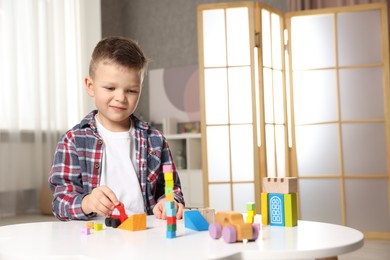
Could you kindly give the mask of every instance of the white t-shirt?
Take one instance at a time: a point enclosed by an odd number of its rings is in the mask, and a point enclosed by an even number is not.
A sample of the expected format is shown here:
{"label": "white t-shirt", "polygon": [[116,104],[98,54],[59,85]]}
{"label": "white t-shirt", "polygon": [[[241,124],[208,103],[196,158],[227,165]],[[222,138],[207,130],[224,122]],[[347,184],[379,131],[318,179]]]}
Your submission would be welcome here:
{"label": "white t-shirt", "polygon": [[140,213],[144,213],[144,202],[141,191],[140,186],[133,163],[135,162],[135,154],[130,147],[134,147],[134,139],[131,137],[134,135],[134,131],[131,126],[128,132],[112,132],[106,129],[98,120],[96,116],[95,117],[98,131],[103,140],[104,145],[103,150],[103,159],[102,172],[100,180],[100,185],[105,185],[112,189],[119,201],[121,201],[124,205],[128,215]]}

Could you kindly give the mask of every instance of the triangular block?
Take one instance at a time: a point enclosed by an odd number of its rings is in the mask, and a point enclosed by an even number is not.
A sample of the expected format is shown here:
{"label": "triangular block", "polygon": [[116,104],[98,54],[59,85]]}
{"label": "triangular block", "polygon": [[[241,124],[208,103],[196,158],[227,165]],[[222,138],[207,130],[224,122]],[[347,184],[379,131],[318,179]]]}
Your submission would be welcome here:
{"label": "triangular block", "polygon": [[118,228],[131,231],[145,230],[146,228],[146,214],[144,213],[140,213],[142,214],[135,214],[130,216],[123,222],[118,226]]}
{"label": "triangular block", "polygon": [[198,210],[186,210],[188,211],[184,211],[184,223],[186,228],[198,231],[203,231],[208,230],[209,224],[206,220]]}

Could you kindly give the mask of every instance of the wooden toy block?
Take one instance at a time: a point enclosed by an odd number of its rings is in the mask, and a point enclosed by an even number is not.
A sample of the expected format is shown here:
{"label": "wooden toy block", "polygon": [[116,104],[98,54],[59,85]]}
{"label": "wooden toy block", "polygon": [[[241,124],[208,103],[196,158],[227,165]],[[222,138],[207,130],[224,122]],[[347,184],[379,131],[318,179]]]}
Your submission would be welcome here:
{"label": "wooden toy block", "polygon": [[251,202],[249,202],[248,204],[247,202],[247,207],[246,207],[248,211],[250,210],[255,211],[256,210],[255,203]]}
{"label": "wooden toy block", "polygon": [[103,229],[103,224],[101,223],[95,223],[94,226],[94,230],[98,231],[102,231]]}
{"label": "wooden toy block", "polygon": [[171,187],[165,186],[165,194],[173,194],[173,187]]}
{"label": "wooden toy block", "polygon": [[280,193],[284,194],[291,193],[297,193],[297,178],[293,177],[287,177],[271,178],[265,177],[263,180],[263,192],[266,193]]}
{"label": "wooden toy block", "polygon": [[184,211],[184,224],[186,228],[198,231],[204,231],[208,230],[209,224],[205,218],[202,215],[199,210],[186,210],[188,211]]}
{"label": "wooden toy block", "polygon": [[268,193],[269,217],[269,221],[271,226],[285,226],[284,211],[284,196],[283,194],[275,193],[270,193],[269,195]]}
{"label": "wooden toy block", "polygon": [[171,208],[175,208],[174,201],[165,201],[165,209]]}
{"label": "wooden toy block", "polygon": [[94,227],[94,222],[88,221],[90,222],[86,222],[86,227],[89,227],[87,228],[93,229]]}
{"label": "wooden toy block", "polygon": [[175,238],[176,236],[176,231],[167,231],[166,234],[166,238]]}
{"label": "wooden toy block", "polygon": [[164,173],[164,180],[167,181],[173,181],[173,173],[171,172],[167,172],[169,173]]}
{"label": "wooden toy block", "polygon": [[257,214],[255,214],[255,210],[247,210],[247,216],[253,217]]}
{"label": "wooden toy block", "polygon": [[166,180],[165,183],[165,187],[172,188],[174,187],[174,183],[173,180]]}
{"label": "wooden toy block", "polygon": [[166,194],[165,197],[166,197],[166,201],[174,201],[174,195],[172,194]]}
{"label": "wooden toy block", "polygon": [[85,235],[89,235],[90,233],[90,228],[88,227],[82,227],[81,230],[81,234]]}
{"label": "wooden toy block", "polygon": [[254,221],[254,216],[249,216],[249,214],[246,218],[246,221],[244,222],[249,223],[253,223]]}
{"label": "wooden toy block", "polygon": [[295,193],[291,193],[293,194],[284,194],[284,202],[285,226],[288,227],[292,227],[297,226],[297,222],[298,218],[297,213],[297,194]]}
{"label": "wooden toy block", "polygon": [[169,216],[176,216],[176,209],[174,208],[168,208],[164,209],[166,210],[166,214],[167,218]]}
{"label": "wooden toy block", "polygon": [[168,224],[167,227],[167,231],[176,231],[177,229],[177,224]]}
{"label": "wooden toy block", "polygon": [[173,172],[172,165],[163,165],[163,172],[166,173],[172,173]]}
{"label": "wooden toy block", "polygon": [[176,224],[176,219],[177,221],[176,216],[173,216],[169,217],[169,216],[165,219],[167,220],[167,224]]}
{"label": "wooden toy block", "polygon": [[201,208],[197,210],[201,213],[201,214],[206,220],[209,224],[214,222],[215,220],[215,209],[207,208]]}
{"label": "wooden toy block", "polygon": [[134,214],[129,217],[122,223],[117,227],[124,230],[134,231],[145,230],[146,230],[146,214],[144,213],[140,213],[142,214]]}
{"label": "wooden toy block", "polygon": [[261,193],[261,213],[262,221],[261,221],[263,225],[269,225],[269,221],[268,204],[268,193]]}

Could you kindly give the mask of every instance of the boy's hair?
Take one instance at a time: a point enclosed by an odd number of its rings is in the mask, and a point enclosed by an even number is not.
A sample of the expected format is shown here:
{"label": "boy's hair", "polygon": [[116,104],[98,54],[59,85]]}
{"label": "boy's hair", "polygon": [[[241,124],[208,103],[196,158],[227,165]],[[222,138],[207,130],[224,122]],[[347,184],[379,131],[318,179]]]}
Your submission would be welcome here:
{"label": "boy's hair", "polygon": [[123,66],[127,68],[135,69],[140,71],[145,70],[148,64],[148,58],[144,54],[142,50],[136,41],[123,37],[113,36],[102,39],[96,46],[92,54],[89,69],[89,74],[92,78],[99,62],[104,61],[108,63],[112,63],[117,64]]}

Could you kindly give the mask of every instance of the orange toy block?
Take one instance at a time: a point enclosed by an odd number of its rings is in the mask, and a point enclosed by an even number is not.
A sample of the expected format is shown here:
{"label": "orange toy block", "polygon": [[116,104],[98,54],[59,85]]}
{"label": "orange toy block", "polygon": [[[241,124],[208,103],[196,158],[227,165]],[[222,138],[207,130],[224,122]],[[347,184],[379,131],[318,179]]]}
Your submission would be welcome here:
{"label": "orange toy block", "polygon": [[117,227],[124,230],[134,231],[145,230],[146,230],[146,214],[144,213],[140,213],[142,214],[135,214],[130,216],[122,223]]}
{"label": "orange toy block", "polygon": [[263,180],[263,193],[277,193],[284,194],[293,193],[297,193],[297,178],[293,177],[277,177],[279,178],[271,177],[265,177]]}

